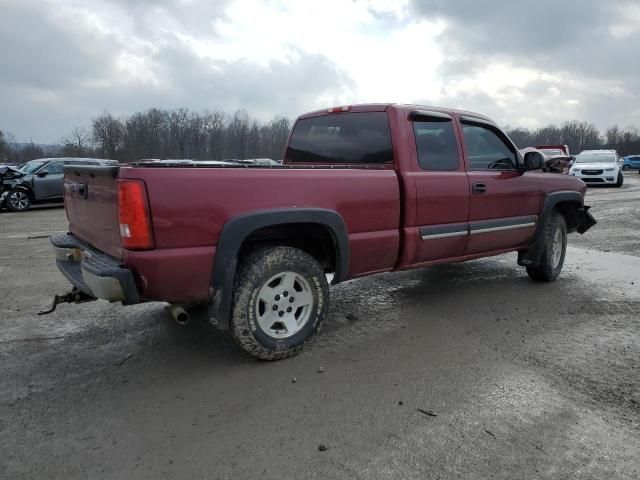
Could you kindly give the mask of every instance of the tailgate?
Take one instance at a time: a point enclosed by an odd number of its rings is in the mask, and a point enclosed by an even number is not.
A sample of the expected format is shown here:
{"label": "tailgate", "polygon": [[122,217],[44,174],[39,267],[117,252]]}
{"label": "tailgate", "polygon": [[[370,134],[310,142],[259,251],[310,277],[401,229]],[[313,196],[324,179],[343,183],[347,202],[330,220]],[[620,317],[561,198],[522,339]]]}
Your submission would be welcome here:
{"label": "tailgate", "polygon": [[120,167],[116,166],[65,166],[64,192],[65,206],[69,224],[69,232],[97,249],[120,260],[122,253],[122,248],[119,233],[119,226],[117,210],[117,178]]}

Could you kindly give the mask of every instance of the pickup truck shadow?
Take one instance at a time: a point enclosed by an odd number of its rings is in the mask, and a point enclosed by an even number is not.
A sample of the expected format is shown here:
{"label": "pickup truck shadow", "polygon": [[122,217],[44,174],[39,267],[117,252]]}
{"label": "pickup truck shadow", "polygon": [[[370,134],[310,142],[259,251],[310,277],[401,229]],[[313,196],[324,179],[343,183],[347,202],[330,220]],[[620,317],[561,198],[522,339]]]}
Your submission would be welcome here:
{"label": "pickup truck shadow", "polygon": [[[229,334],[217,330],[202,321],[194,321],[184,326],[178,325],[169,317],[164,304],[154,303],[125,307],[98,302],[79,305],[63,305],[51,316],[60,323],[60,335],[49,340],[4,343],[0,348],[4,357],[13,359],[4,366],[9,377],[24,377],[17,385],[29,385],[29,390],[0,393],[0,397],[19,398],[35,390],[51,388],[56,384],[95,381],[96,377],[122,378],[128,381],[153,375],[178,378],[188,371],[205,369],[213,372],[223,370],[225,366],[239,366],[263,368],[270,363],[256,360],[237,348]],[[324,329],[313,344],[301,356],[319,354],[325,349],[374,341],[376,337],[403,328],[425,328],[450,316],[454,323],[460,311],[483,312],[493,308],[499,309],[529,295],[543,295],[550,291],[555,296],[567,295],[574,286],[571,281],[552,284],[534,284],[516,265],[512,255],[458,264],[439,266],[418,270],[377,275],[343,283],[331,288],[332,306]],[[297,357],[284,362],[297,362]]]}

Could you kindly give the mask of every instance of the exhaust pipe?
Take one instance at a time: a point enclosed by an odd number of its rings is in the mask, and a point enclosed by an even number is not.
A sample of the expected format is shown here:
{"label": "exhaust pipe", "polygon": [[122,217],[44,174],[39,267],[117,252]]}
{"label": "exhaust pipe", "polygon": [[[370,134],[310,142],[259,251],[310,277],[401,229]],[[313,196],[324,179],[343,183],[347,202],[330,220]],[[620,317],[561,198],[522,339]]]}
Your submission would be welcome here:
{"label": "exhaust pipe", "polygon": [[181,305],[177,304],[172,304],[169,308],[169,312],[171,316],[178,324],[182,325],[186,325],[190,320],[189,314]]}

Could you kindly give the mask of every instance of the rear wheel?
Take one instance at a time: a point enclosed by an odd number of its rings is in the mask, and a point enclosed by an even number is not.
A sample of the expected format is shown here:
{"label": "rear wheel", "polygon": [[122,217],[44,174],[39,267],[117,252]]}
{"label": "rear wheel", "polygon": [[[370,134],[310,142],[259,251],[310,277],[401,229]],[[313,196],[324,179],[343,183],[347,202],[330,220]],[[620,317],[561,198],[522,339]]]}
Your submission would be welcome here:
{"label": "rear wheel", "polygon": [[622,173],[623,172],[619,172],[618,174],[617,181],[615,186],[617,187],[621,187],[623,185],[624,177]]}
{"label": "rear wheel", "polygon": [[629,165],[623,165],[622,169],[626,171],[630,169]]}
{"label": "rear wheel", "polygon": [[12,189],[7,196],[5,203],[6,207],[11,211],[16,212],[24,211],[30,208],[31,200],[29,194],[25,191],[21,189]]}
{"label": "rear wheel", "polygon": [[240,266],[236,281],[231,322],[231,333],[238,345],[253,356],[265,360],[275,360],[289,357],[299,352],[322,327],[328,307],[329,297],[329,290],[326,276],[318,262],[310,255],[298,249],[290,247],[274,247],[259,250],[250,255]]}
{"label": "rear wheel", "polygon": [[566,251],[567,239],[567,231],[565,219],[559,212],[553,212],[545,224],[544,237],[544,245],[541,260],[539,265],[534,267],[527,267],[527,272],[530,278],[535,281],[548,282],[555,280],[561,272],[563,265]]}

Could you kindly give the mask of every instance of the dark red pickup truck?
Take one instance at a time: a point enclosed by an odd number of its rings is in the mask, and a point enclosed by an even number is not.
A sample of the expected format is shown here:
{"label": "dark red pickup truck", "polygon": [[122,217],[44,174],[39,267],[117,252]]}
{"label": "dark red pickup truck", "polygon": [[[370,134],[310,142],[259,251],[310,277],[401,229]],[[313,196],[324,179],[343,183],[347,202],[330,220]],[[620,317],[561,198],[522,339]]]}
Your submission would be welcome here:
{"label": "dark red pickup truck", "polygon": [[414,268],[518,251],[518,261],[535,281],[554,281],[563,266],[568,232],[584,232],[596,223],[583,202],[586,184],[573,177],[536,172],[541,166],[541,154],[532,151],[523,158],[516,147],[494,122],[476,113],[411,105],[376,104],[333,108],[302,115],[295,124],[281,166],[232,166],[199,162],[185,163],[159,162],[116,167],[65,167],[65,201],[70,233],[52,237],[58,267],[75,288],[60,301],[78,302],[98,298],[130,304],[148,301],[169,301],[176,320],[187,320],[189,307],[199,306],[216,327],[229,330],[240,346],[261,359],[279,359],[295,354],[322,326],[329,304],[329,284],[376,273]]}

